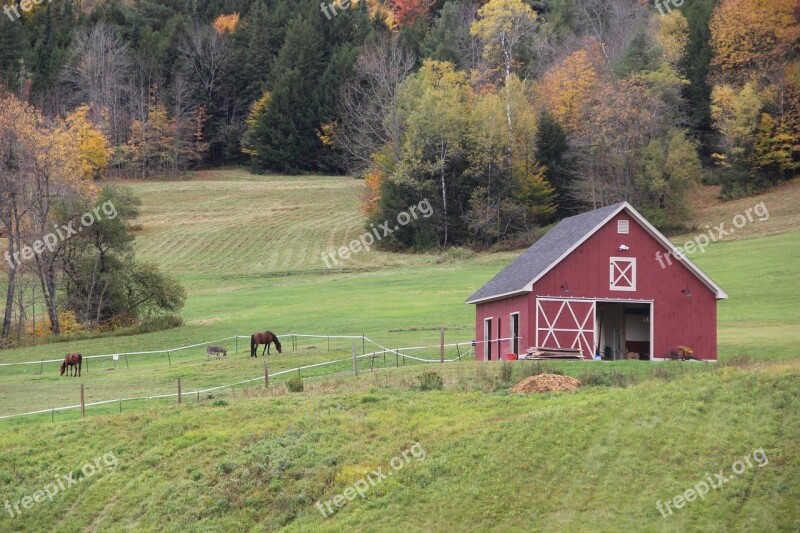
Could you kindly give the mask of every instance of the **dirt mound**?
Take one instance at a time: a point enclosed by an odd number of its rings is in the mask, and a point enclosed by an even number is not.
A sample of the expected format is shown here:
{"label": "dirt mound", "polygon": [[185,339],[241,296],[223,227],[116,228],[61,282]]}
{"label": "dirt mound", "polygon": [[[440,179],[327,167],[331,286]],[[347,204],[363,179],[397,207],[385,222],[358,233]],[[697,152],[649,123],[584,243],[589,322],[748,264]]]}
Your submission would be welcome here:
{"label": "dirt mound", "polygon": [[510,392],[518,393],[545,392],[552,392],[556,391],[571,392],[580,387],[581,382],[574,378],[567,376],[551,374],[540,374],[525,378],[510,389]]}

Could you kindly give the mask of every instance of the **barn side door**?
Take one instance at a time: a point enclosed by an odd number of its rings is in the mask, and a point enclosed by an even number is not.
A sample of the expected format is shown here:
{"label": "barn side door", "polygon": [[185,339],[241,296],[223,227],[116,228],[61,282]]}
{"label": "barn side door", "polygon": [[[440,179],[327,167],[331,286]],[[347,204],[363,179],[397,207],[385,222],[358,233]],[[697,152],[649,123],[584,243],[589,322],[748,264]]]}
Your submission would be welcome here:
{"label": "barn side door", "polygon": [[584,357],[588,359],[592,358],[594,353],[596,304],[593,300],[564,299],[537,298],[536,327],[536,346],[550,348],[582,348]]}

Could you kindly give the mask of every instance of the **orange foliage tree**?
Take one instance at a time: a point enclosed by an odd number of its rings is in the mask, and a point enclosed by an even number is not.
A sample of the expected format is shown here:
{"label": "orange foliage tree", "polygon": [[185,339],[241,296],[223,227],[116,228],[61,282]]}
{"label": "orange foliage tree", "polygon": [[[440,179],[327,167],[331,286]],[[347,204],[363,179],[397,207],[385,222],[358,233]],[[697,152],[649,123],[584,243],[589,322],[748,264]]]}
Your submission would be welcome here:
{"label": "orange foliage tree", "polygon": [[233,33],[237,28],[240,18],[239,12],[226,15],[219,15],[212,24],[215,30],[221,35],[227,33]]}
{"label": "orange foliage tree", "polygon": [[427,15],[433,4],[433,0],[392,0],[392,4],[396,22],[402,26],[412,25],[421,17]]}
{"label": "orange foliage tree", "polygon": [[590,95],[597,87],[599,82],[598,75],[586,50],[578,50],[570,55],[560,64],[554,67],[546,73],[540,85],[541,95],[551,113],[565,129],[576,133],[580,128],[580,119],[582,110],[590,101]]}

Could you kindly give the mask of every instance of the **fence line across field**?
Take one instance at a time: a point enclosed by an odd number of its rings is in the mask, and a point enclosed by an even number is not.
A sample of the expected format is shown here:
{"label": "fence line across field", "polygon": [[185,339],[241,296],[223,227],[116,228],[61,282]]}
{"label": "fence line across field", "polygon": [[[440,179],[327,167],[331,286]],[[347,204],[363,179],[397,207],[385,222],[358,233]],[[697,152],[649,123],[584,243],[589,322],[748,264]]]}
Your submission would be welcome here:
{"label": "fence line across field", "polygon": [[[83,359],[98,359],[142,355],[169,354],[176,352],[231,340],[236,341],[238,350],[238,339],[242,338],[249,339],[251,335],[234,335],[229,337],[166,349],[128,352],[121,352],[109,354],[91,355],[83,356]],[[368,342],[382,350],[393,351],[395,349],[388,348],[372,340],[364,335],[326,335],[287,333],[280,337],[305,338],[340,339],[360,339],[364,343]],[[0,363],[0,367],[31,365],[40,365],[46,363],[61,363],[63,358],[57,359],[43,359],[32,361]],[[480,344],[487,341],[464,341],[466,342],[444,344],[445,347],[456,347]],[[401,348],[407,351],[440,348],[441,345]],[[502,338],[494,339],[488,342],[510,341],[514,338]]]}
{"label": "fence line across field", "polygon": [[[84,409],[88,407],[119,403],[133,401],[145,401],[169,398],[179,398],[183,396],[192,396],[214,391],[263,380],[265,376],[260,376],[233,383],[192,391],[154,395],[143,397],[133,397],[112,399],[69,406],[56,407],[23,413],[0,416],[0,420],[41,414],[52,413],[74,409]],[[301,366],[273,373],[267,373],[267,377],[270,378],[314,368],[340,363],[346,363],[357,359],[374,358],[379,354],[384,355],[388,353],[393,353],[397,356],[427,363],[455,362],[472,353],[472,348],[455,358],[440,360],[435,360],[419,358],[402,353],[405,350],[427,348],[425,347],[413,347],[392,349],[384,348],[379,352],[377,351],[346,358]],[[193,346],[200,346],[208,343],[201,343]],[[349,338],[363,338],[359,336]],[[455,343],[448,346],[456,346]]]}

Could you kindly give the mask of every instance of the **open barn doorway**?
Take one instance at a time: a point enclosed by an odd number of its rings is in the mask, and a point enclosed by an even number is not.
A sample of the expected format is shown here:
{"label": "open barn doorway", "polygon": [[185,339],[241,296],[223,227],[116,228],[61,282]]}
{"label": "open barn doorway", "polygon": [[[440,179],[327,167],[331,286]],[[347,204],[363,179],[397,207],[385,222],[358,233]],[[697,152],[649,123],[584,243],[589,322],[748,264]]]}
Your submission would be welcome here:
{"label": "open barn doorway", "polygon": [[652,349],[652,303],[644,302],[597,301],[596,309],[595,353],[600,354],[604,360],[617,360],[630,359],[647,360],[651,359]]}

